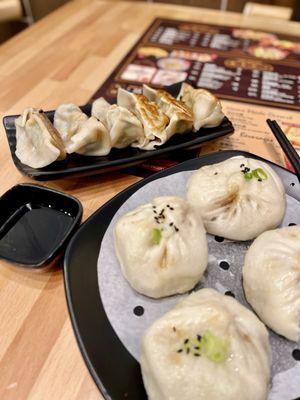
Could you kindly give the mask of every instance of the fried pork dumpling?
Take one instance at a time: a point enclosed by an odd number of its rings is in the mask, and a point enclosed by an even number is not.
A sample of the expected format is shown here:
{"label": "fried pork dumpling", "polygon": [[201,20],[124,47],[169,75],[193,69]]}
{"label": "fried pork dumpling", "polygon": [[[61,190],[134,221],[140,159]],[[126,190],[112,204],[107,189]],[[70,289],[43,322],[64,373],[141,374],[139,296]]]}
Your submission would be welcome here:
{"label": "fried pork dumpling", "polygon": [[106,126],[107,126],[107,121],[106,117],[109,107],[110,109],[111,104],[108,102],[102,97],[101,97],[97,99],[92,103],[91,115],[95,117],[99,120]]}
{"label": "fried pork dumpling", "polygon": [[91,117],[81,124],[76,134],[72,136],[68,149],[68,153],[77,153],[88,156],[103,156],[109,154],[111,147],[111,142],[109,133],[106,128],[101,121],[98,121],[95,117]]}
{"label": "fried pork dumpling", "polygon": [[42,110],[39,111],[32,108],[28,108],[15,120],[16,132],[16,149],[15,154],[22,163],[33,168],[42,168],[57,160],[63,160],[66,156],[62,141],[57,131]]}
{"label": "fried pork dumpling", "polygon": [[146,85],[143,85],[143,93],[151,102],[155,102],[158,106],[168,117],[170,121],[166,129],[166,130],[171,133],[167,136],[171,136],[175,133],[183,133],[191,131],[193,126],[193,111],[182,102],[176,99],[170,94],[164,90],[159,89],[157,90],[150,87]]}
{"label": "fried pork dumpling", "polygon": [[123,274],[133,288],[140,293],[154,298],[158,298],[188,291],[194,287],[200,280],[206,268],[208,259],[208,251],[205,231],[200,217],[196,215],[185,200],[175,197],[166,196],[157,198],[150,203],[141,206],[120,218],[114,229],[115,249]]}
{"label": "fried pork dumpling", "polygon": [[246,298],[262,321],[277,333],[291,340],[296,341],[300,341],[300,226],[291,226],[265,232],[260,235],[252,244],[246,254],[243,270],[243,282]]}
{"label": "fried pork dumpling", "polygon": [[219,163],[202,167],[190,177],[187,187],[187,198],[194,209],[202,218],[207,231],[212,234],[234,240],[251,240],[266,230],[273,229],[281,223],[285,213],[286,201],[284,188],[279,177],[269,165],[259,160],[239,156],[231,158]]}
{"label": "fried pork dumpling", "polygon": [[119,148],[124,148],[132,144],[136,146],[141,145],[145,142],[144,130],[142,124],[134,114],[125,108],[117,105],[110,105],[104,98],[99,98],[93,103],[92,110],[92,115],[96,116],[106,127],[110,134],[112,147]]}
{"label": "fried pork dumpling", "polygon": [[142,339],[141,356],[140,360],[143,379],[149,400],[266,400],[268,395],[270,380],[271,354],[267,330],[255,315],[231,297],[223,295],[212,289],[202,289],[193,293],[182,301],[174,308],[152,324],[146,331]]}
{"label": "fried pork dumpling", "polygon": [[183,83],[178,98],[182,102],[192,109],[194,116],[194,130],[197,131],[202,127],[215,127],[220,125],[224,117],[220,101],[210,92],[204,89],[195,89],[190,85],[186,83]]}
{"label": "fried pork dumpling", "polygon": [[70,104],[61,104],[56,110],[54,116],[54,126],[58,131],[66,149],[68,153],[70,153],[69,148],[72,142],[71,141],[72,136],[76,134],[80,128],[80,127],[89,117],[84,113],[81,110],[77,105],[69,103]]}
{"label": "fried pork dumpling", "polygon": [[124,148],[130,145],[137,146],[142,146],[145,141],[144,129],[141,123],[135,115],[125,108],[117,105],[112,105],[109,109],[106,117],[108,130],[109,130],[112,142],[112,146],[118,148]]}
{"label": "fried pork dumpling", "polygon": [[118,105],[127,109],[131,112],[139,119],[142,124],[144,129],[145,139],[144,143],[134,146],[147,150],[151,150],[155,148],[155,146],[161,145],[167,141],[174,133],[166,130],[166,128],[169,123],[169,118],[160,109],[157,104],[148,100],[144,95],[132,93],[120,88],[118,91],[117,103]]}

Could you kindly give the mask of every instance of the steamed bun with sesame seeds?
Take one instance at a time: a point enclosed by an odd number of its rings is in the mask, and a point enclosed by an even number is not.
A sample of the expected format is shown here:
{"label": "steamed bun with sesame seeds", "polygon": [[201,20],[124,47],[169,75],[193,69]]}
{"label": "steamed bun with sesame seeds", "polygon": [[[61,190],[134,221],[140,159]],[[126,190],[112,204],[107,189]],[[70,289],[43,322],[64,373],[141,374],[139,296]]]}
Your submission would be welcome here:
{"label": "steamed bun with sesame seeds", "polygon": [[152,324],[146,331],[142,339],[140,362],[144,384],[149,400],[266,400],[268,396],[270,381],[271,353],[267,329],[252,312],[230,297],[223,295],[212,289],[201,289],[187,297],[176,306]]}
{"label": "steamed bun with sesame seeds", "polygon": [[249,240],[254,238],[264,231],[277,227],[282,221],[285,214],[286,205],[285,190],[279,177],[268,164],[256,159],[237,156],[216,164],[209,165],[202,167],[191,176],[187,185],[187,198],[192,207],[202,218],[208,233],[234,240]]}
{"label": "steamed bun with sesame seeds", "polygon": [[137,292],[153,298],[159,298],[185,292],[193,288],[200,280],[207,266],[208,258],[208,252],[206,234],[201,218],[189,205],[185,200],[178,197],[166,196],[156,198],[150,203],[141,206],[121,217],[114,228],[114,241],[116,253],[123,274],[129,283]]}

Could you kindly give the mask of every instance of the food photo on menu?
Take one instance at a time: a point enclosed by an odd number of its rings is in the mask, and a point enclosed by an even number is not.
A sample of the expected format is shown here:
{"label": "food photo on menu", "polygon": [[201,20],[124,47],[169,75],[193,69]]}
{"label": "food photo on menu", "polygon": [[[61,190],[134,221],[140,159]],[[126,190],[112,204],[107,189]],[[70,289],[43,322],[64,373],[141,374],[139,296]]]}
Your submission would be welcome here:
{"label": "food photo on menu", "polygon": [[[0,230],[0,294],[6,302],[0,334],[4,338],[0,361],[3,365],[0,381],[0,399],[14,399],[189,400],[300,400],[300,24],[296,19],[293,0],[285,5],[247,3],[233,13],[221,2],[220,10],[207,9],[201,4],[153,4],[141,1],[123,2],[71,0],[35,25],[35,4],[14,5],[17,14],[11,17],[32,25],[0,47],[0,80],[5,76],[0,106],[3,110],[3,164],[1,204],[3,212]],[[9,58],[23,46],[21,59]],[[51,33],[55,39],[44,46]]]}

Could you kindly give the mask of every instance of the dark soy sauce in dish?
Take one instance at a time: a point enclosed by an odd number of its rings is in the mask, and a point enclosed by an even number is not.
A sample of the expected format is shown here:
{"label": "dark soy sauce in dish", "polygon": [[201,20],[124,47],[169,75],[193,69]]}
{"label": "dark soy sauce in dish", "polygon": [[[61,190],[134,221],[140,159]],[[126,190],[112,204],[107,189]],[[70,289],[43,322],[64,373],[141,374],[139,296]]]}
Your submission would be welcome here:
{"label": "dark soy sauce in dish", "polygon": [[65,211],[55,209],[48,205],[28,203],[15,211],[2,228],[0,232],[0,256],[10,259],[13,257],[14,262],[24,264],[38,264],[54,251],[72,225],[74,220],[71,214]]}

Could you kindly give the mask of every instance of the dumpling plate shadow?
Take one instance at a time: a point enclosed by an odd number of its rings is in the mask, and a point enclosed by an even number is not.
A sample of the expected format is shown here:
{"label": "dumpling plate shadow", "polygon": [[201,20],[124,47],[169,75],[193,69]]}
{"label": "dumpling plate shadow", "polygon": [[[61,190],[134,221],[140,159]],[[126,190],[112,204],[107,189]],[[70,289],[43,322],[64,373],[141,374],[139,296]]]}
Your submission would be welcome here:
{"label": "dumpling plate shadow", "polygon": [[[105,399],[122,400],[120,399],[143,400],[147,398],[143,385],[138,360],[138,342],[143,331],[151,322],[180,300],[181,295],[159,300],[150,299],[136,293],[130,288],[119,270],[109,271],[114,262],[112,253],[107,257],[110,251],[107,245],[111,238],[111,225],[119,213],[126,213],[126,207],[135,207],[149,196],[168,194],[168,190],[179,196],[183,194],[183,185],[166,188],[175,175],[181,175],[184,182],[189,174],[202,166],[219,162],[231,157],[239,155],[260,159],[256,156],[248,153],[236,151],[226,151],[212,154],[188,161],[158,173],[131,186],[116,196],[92,215],[75,235],[67,249],[64,266],[66,291],[69,309],[74,330],[80,349],[93,378]],[[242,257],[249,243],[236,244],[209,236],[208,238],[210,250],[209,268],[216,272],[206,274],[204,282],[199,287],[213,287],[222,292],[235,295],[241,303],[245,302],[240,283],[240,293],[235,290],[240,272]],[[278,354],[273,355],[274,359],[273,376],[280,371],[289,373],[289,385],[295,392],[298,380],[293,375],[294,367],[300,368],[300,363],[293,358],[292,352],[300,346],[284,339],[270,332],[272,347],[278,349]],[[300,186],[294,174],[263,159],[272,166],[283,181],[290,205],[300,207]],[[284,224],[300,223],[300,215],[288,211]],[[277,396],[270,395],[270,399],[293,400],[300,395],[300,391],[295,395]],[[138,196],[138,190],[145,193],[144,199]],[[158,184],[158,180],[165,179],[166,185]],[[100,247],[100,256],[98,261]]]}

